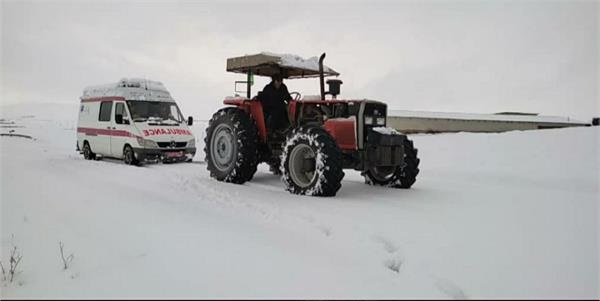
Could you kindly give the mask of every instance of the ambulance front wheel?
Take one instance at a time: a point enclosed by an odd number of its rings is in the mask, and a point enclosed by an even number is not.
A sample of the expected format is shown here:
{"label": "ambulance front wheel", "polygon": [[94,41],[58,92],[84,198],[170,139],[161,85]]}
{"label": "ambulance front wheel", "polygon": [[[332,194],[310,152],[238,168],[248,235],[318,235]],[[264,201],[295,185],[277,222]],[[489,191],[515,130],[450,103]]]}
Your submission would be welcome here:
{"label": "ambulance front wheel", "polygon": [[139,165],[139,161],[135,158],[135,155],[133,150],[130,145],[126,145],[124,149],[123,158],[125,164],[130,165],[138,166]]}
{"label": "ambulance front wheel", "polygon": [[88,142],[86,140],[84,143],[83,150],[83,154],[85,159],[88,160],[92,160],[96,159],[96,154],[92,152],[91,148]]}

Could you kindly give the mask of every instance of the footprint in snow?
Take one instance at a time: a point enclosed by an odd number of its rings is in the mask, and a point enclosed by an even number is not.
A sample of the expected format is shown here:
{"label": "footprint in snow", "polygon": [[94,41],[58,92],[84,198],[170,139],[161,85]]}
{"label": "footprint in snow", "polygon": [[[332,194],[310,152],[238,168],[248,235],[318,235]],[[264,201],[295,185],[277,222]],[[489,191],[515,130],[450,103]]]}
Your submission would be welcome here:
{"label": "footprint in snow", "polygon": [[389,254],[389,256],[383,263],[386,268],[395,273],[399,273],[402,266],[405,261],[404,255],[402,253],[399,247],[390,240],[382,236],[376,236],[372,238],[376,243],[380,244],[385,252]]}
{"label": "footprint in snow", "polygon": [[436,286],[439,290],[453,299],[458,300],[465,300],[469,298],[467,296],[461,288],[451,281],[447,279],[435,277],[435,284]]}
{"label": "footprint in snow", "polygon": [[376,242],[382,245],[382,246],[387,253],[394,253],[398,251],[399,249],[392,241],[382,236],[374,236],[373,239]]}
{"label": "footprint in snow", "polygon": [[328,237],[331,236],[331,228],[327,226],[324,226],[320,225],[322,226],[317,226],[317,229],[326,236]]}
{"label": "footprint in snow", "polygon": [[384,265],[390,270],[396,273],[400,273],[400,269],[403,263],[403,259],[399,257],[394,257],[396,258],[390,258],[384,261]]}

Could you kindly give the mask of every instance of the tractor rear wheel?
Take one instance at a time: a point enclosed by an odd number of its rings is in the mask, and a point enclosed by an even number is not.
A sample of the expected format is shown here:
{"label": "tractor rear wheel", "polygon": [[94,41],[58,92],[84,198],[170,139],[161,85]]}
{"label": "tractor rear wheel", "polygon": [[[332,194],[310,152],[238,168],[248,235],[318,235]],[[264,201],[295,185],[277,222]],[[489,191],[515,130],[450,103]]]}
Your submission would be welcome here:
{"label": "tractor rear wheel", "polygon": [[404,145],[404,159],[405,167],[373,167],[363,173],[366,183],[370,185],[376,185],[407,189],[413,185],[419,172],[419,167],[420,159],[417,157],[418,149],[414,148],[414,143],[410,140],[405,138]]}
{"label": "tractor rear wheel", "polygon": [[316,196],[334,196],[341,187],[341,181],[344,176],[342,161],[342,153],[335,141],[326,131],[318,127],[301,127],[295,129],[288,135],[286,143],[283,150],[282,160],[283,164],[283,180],[286,185],[286,189],[292,193],[297,194]]}
{"label": "tractor rear wheel", "polygon": [[229,182],[239,184],[251,180],[257,169],[258,162],[257,149],[258,137],[256,125],[249,115],[244,111],[238,108],[232,107],[228,107],[217,111],[212,117],[206,130],[205,143],[205,158],[210,176],[220,181]]}

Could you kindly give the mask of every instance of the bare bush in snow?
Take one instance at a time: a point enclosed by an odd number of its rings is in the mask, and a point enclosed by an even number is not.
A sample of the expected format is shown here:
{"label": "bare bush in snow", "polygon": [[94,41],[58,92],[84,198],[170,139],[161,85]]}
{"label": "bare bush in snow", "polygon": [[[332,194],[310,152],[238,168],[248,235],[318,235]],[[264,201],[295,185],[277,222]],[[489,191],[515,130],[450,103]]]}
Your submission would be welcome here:
{"label": "bare bush in snow", "polygon": [[4,267],[1,261],[0,260],[0,265],[2,276],[2,281],[5,281],[6,279],[6,272]]}
{"label": "bare bush in snow", "polygon": [[11,251],[9,261],[8,271],[7,272],[5,268],[1,261],[0,262],[0,266],[2,274],[2,280],[4,281],[8,280],[11,282],[13,282],[14,277],[17,272],[17,269],[20,262],[21,262],[22,256],[18,251],[17,247],[15,245]]}
{"label": "bare bush in snow", "polygon": [[63,264],[63,269],[66,270],[68,269],[69,265],[72,261],[74,258],[74,254],[71,254],[66,257],[65,258],[64,251],[64,242],[63,244],[60,240],[59,242],[59,245],[61,257]]}

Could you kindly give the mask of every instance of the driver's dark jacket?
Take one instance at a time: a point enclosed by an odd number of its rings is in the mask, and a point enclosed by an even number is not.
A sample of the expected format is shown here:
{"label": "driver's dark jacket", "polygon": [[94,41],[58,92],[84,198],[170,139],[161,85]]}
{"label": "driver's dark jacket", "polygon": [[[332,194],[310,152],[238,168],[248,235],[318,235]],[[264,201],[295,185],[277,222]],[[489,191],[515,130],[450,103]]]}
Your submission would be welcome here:
{"label": "driver's dark jacket", "polygon": [[273,82],[272,82],[265,86],[263,90],[259,96],[259,100],[260,100],[263,106],[263,111],[271,112],[272,113],[287,110],[285,101],[293,99],[292,98],[289,93],[286,85],[282,83],[279,89],[276,88]]}
{"label": "driver's dark jacket", "polygon": [[287,106],[285,101],[292,99],[286,86],[282,83],[279,89],[276,89],[274,83],[272,82],[265,87],[258,97],[262,104],[266,125],[268,129],[273,130],[283,128],[289,123],[287,113]]}

